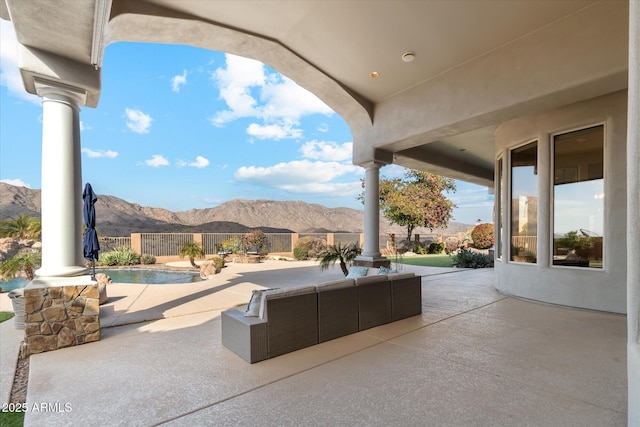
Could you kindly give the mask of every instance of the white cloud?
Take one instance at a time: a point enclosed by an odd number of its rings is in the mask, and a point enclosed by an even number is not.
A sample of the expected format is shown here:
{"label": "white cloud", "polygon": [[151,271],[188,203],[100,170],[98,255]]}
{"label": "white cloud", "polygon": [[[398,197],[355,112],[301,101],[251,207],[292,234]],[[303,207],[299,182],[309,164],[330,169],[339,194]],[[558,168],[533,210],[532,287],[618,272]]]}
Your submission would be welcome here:
{"label": "white cloud", "polygon": [[[220,91],[220,99],[224,100],[228,106],[227,110],[217,112],[210,121],[216,126],[222,126],[231,121],[242,118],[255,118],[263,121],[263,124],[253,124],[246,130],[252,135],[263,139],[270,138],[270,135],[275,135],[277,139],[286,138],[299,138],[302,134],[302,130],[296,128],[302,115],[321,114],[330,115],[334,112],[317,97],[291,80],[277,73],[269,73],[263,64],[254,60],[226,54],[225,67],[220,67],[213,73],[212,77]],[[291,132],[282,132],[287,129]]]}
{"label": "white cloud", "polygon": [[13,25],[10,21],[0,20],[0,85],[6,86],[11,94],[17,97],[39,105],[41,104],[41,98],[35,95],[27,93],[24,87],[18,65],[18,44]]}
{"label": "white cloud", "polygon": [[302,155],[306,158],[329,161],[346,161],[352,159],[352,148],[353,144],[349,142],[341,144],[334,142],[317,141],[313,140],[305,143],[301,148]]}
{"label": "white cloud", "polygon": [[80,121],[80,131],[92,130],[91,126],[86,124],[82,121]]}
{"label": "white cloud", "polygon": [[180,90],[180,87],[186,84],[187,80],[187,71],[185,68],[182,75],[177,75],[172,78],[172,91],[176,92],[177,94]]}
{"label": "white cloud", "polygon": [[160,167],[167,166],[169,165],[169,161],[163,156],[158,154],[154,154],[151,159],[146,160],[145,159],[144,164],[151,167]]}
{"label": "white cloud", "polygon": [[494,201],[493,195],[489,194],[488,189],[482,186],[467,183],[459,181],[456,181],[457,191],[454,193],[445,193],[447,197],[459,207],[457,208],[470,208],[493,207]]}
{"label": "white cloud", "polygon": [[0,182],[2,182],[10,185],[23,187],[30,188],[32,187],[27,183],[20,179],[2,179]]}
{"label": "white cloud", "polygon": [[317,131],[324,133],[328,132],[330,129],[328,124],[324,123],[322,123],[317,127]]}
{"label": "white cloud", "polygon": [[335,162],[327,162],[303,160],[280,163],[270,167],[259,167],[251,166],[238,168],[234,176],[236,180],[265,187],[276,188],[294,193],[334,194],[347,195],[358,194],[361,190],[359,176],[350,182],[342,183],[330,182],[345,175],[362,173],[362,169],[356,166]]}
{"label": "white cloud", "polygon": [[197,156],[195,161],[188,164],[188,166],[192,167],[201,168],[207,167],[210,163],[209,160],[201,156]]}
{"label": "white cloud", "polygon": [[137,133],[148,133],[153,119],[148,115],[139,110],[137,110],[126,108],[125,111],[127,122],[126,124],[128,128]]}
{"label": "white cloud", "polygon": [[118,152],[117,152],[110,150],[99,150],[95,151],[88,148],[83,148],[81,151],[86,154],[89,158],[115,158],[118,156]]}
{"label": "white cloud", "polygon": [[294,128],[291,124],[287,125],[283,124],[260,125],[253,122],[247,129],[248,134],[259,139],[274,139],[274,140],[298,138],[302,137],[302,129]]}

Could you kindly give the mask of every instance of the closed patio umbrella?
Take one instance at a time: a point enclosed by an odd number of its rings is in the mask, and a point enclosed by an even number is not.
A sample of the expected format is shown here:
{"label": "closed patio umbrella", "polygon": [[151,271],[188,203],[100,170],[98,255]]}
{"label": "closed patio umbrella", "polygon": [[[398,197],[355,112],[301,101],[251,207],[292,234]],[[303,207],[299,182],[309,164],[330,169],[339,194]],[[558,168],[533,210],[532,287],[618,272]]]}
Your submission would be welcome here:
{"label": "closed patio umbrella", "polygon": [[95,202],[97,201],[97,197],[92,188],[90,183],[86,183],[83,193],[83,213],[85,225],[86,226],[83,238],[83,246],[84,258],[92,261],[92,280],[95,280],[95,262],[98,258],[98,254],[100,249],[96,230],[95,229],[96,218],[95,211]]}

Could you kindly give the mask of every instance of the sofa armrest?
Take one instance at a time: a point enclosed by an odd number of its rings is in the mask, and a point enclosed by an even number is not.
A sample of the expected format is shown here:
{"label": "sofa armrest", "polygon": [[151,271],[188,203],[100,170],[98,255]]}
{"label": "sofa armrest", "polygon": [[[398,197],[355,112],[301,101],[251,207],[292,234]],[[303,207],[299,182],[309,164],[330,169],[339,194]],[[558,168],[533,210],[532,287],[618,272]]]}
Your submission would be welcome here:
{"label": "sofa armrest", "polygon": [[235,309],[222,312],[221,316],[222,334],[222,344],[251,364],[267,359],[268,352],[267,333],[267,322],[257,317],[245,317],[243,311]]}
{"label": "sofa armrest", "polygon": [[394,321],[421,314],[422,310],[421,277],[413,274],[390,274],[389,276],[391,287],[392,313],[392,321]]}

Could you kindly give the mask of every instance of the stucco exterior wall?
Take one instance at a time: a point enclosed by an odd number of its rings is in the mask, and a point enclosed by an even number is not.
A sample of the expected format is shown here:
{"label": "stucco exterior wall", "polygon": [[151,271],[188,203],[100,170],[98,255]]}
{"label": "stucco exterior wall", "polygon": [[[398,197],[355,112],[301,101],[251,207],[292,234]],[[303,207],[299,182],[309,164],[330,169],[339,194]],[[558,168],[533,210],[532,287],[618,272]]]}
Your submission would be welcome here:
{"label": "stucco exterior wall", "polygon": [[[504,160],[505,181],[502,189],[504,204],[503,214],[504,232],[502,239],[504,249],[502,258],[495,263],[497,289],[506,294],[557,304],[626,314],[626,159],[627,91],[621,91],[555,110],[516,119],[501,124],[496,130],[496,157],[502,156]],[[605,132],[604,151],[604,244],[603,251],[604,265],[603,269],[552,266],[552,179],[550,143],[554,134],[590,127],[603,123]],[[532,141],[538,141],[538,209],[537,213],[538,229],[538,264],[513,263],[509,261],[510,232],[509,228],[510,208],[509,150]]]}

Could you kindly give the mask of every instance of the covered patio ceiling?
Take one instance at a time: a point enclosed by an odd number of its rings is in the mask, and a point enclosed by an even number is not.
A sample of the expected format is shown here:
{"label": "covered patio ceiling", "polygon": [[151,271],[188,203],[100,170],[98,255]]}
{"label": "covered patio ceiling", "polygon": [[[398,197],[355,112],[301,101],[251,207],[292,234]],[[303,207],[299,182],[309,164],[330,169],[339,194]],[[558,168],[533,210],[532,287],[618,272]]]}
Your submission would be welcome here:
{"label": "covered patio ceiling", "polygon": [[[607,71],[576,80],[575,87],[545,87],[546,81],[539,81],[540,87],[525,88],[520,99],[501,80],[501,76],[528,72],[529,66],[512,53],[524,39],[528,50],[536,47],[537,37],[553,28],[584,26],[577,20],[599,15],[597,0],[515,1],[502,0],[420,1],[303,1],[95,0],[91,1],[3,0],[0,4],[1,17],[13,21],[18,40],[35,57],[44,52],[76,65],[101,67],[104,47],[110,43],[124,41],[188,44],[254,58],[274,68],[316,94],[348,122],[354,136],[354,164],[380,157],[400,165],[434,172],[491,187],[493,182],[494,148],[493,132],[498,124],[531,109],[558,106],[626,87],[626,70],[612,65]],[[33,91],[32,76],[42,71],[23,67],[26,90]],[[475,93],[489,94],[501,91],[486,107]],[[614,11],[624,24],[626,2],[618,2],[621,6]],[[412,62],[405,62],[402,55],[409,51],[415,56]],[[99,87],[87,104],[97,104]],[[548,96],[559,89],[567,90],[560,96]],[[475,97],[470,105],[464,97]],[[56,76],[57,70],[47,70]],[[545,45],[544,50],[556,48]],[[535,89],[537,98],[530,95]]]}

